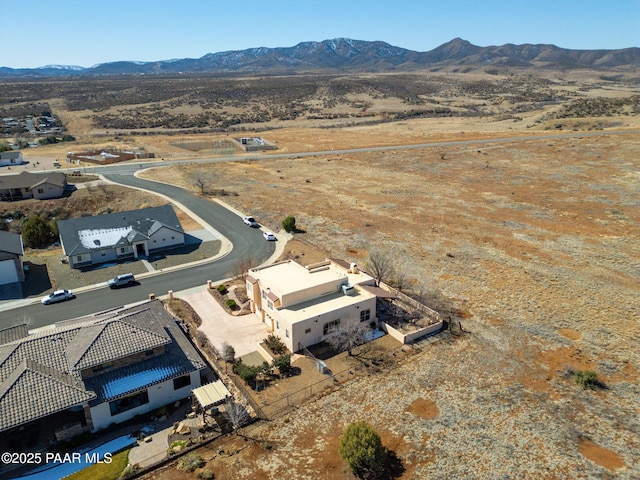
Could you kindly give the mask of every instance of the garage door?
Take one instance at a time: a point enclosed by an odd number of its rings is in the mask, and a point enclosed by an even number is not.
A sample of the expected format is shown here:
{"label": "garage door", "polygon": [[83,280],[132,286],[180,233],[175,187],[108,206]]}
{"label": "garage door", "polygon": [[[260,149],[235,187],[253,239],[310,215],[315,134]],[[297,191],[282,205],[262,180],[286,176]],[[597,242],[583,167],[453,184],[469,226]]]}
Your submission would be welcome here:
{"label": "garage door", "polygon": [[19,281],[17,272],[15,266],[14,260],[5,260],[0,262],[0,285],[17,282]]}

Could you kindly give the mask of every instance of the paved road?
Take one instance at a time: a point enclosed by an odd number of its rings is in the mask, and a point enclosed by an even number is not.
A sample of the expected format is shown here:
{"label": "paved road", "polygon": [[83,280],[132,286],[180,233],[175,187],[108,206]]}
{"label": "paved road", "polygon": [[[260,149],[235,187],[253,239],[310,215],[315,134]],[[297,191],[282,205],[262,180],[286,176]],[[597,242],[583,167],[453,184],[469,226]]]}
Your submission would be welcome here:
{"label": "paved road", "polygon": [[144,188],[162,194],[179,203],[222,234],[233,244],[233,248],[229,254],[211,263],[199,265],[176,271],[163,273],[145,278],[139,286],[113,291],[105,287],[78,293],[75,300],[58,304],[43,306],[38,303],[0,312],[0,327],[8,326],[28,320],[29,329],[36,328],[71,318],[82,316],[147,299],[149,294],[164,295],[170,290],[179,291],[206,284],[208,280],[217,281],[229,277],[240,258],[253,257],[259,264],[268,259],[275,250],[275,243],[264,241],[261,230],[247,227],[236,214],[216,203],[198,197],[183,189],[174,186],[143,180],[132,175],[115,173],[100,171],[104,176],[113,181],[138,188]]}
{"label": "paved road", "polygon": [[44,307],[36,305],[0,312],[0,327],[19,323],[28,317],[30,328],[34,328],[77,316],[84,315],[143,300],[151,293],[161,295],[170,290],[178,291],[202,284],[209,280],[216,281],[227,277],[239,258],[251,256],[260,262],[271,256],[274,246],[263,240],[260,231],[247,228],[235,214],[216,204],[202,199],[180,188],[140,179],[133,175],[139,168],[185,164],[261,160],[284,158],[292,159],[328,155],[466,145],[473,145],[548,140],[563,138],[577,138],[635,133],[640,133],[640,129],[614,131],[555,133],[539,135],[424,143],[416,144],[280,154],[262,154],[254,156],[233,156],[204,159],[166,162],[157,161],[140,164],[126,164],[84,169],[90,172],[100,173],[110,180],[137,188],[143,188],[165,195],[178,202],[201,218],[206,223],[217,229],[230,240],[234,247],[230,254],[210,264],[196,266],[177,272],[167,273],[146,279],[140,287],[113,292],[103,289],[81,293],[75,301]]}

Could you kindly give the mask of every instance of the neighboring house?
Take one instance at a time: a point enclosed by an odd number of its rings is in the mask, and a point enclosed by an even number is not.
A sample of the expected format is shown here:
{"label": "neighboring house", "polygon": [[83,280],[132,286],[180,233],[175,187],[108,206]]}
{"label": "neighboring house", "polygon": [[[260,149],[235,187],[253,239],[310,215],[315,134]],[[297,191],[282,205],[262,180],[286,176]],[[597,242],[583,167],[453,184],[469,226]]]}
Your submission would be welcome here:
{"label": "neighboring house", "polygon": [[63,250],[72,268],[79,268],[111,261],[146,256],[153,252],[182,246],[186,243],[184,231],[171,204],[158,207],[153,207],[137,210],[57,221],[57,225]]}
{"label": "neighboring house", "polygon": [[356,266],[342,261],[329,259],[324,262],[303,266],[291,260],[281,262],[268,266],[249,270],[246,283],[251,309],[275,334],[281,338],[291,352],[322,342],[332,335],[341,323],[354,322],[377,322],[376,311],[376,290],[382,290],[375,286],[375,280]]}
{"label": "neighboring house", "polygon": [[206,364],[173,318],[157,299],[132,307],[58,323],[51,327],[30,333],[25,324],[0,330],[0,446],[3,451],[33,451],[37,448],[46,448],[51,441],[66,439],[83,432],[94,432],[190,396],[192,391],[202,384],[202,378],[210,373]]}
{"label": "neighboring house", "polygon": [[7,151],[3,152],[0,152],[0,166],[7,166],[20,165],[24,163],[22,152],[18,151]]}
{"label": "neighboring house", "polygon": [[8,201],[12,201],[33,198],[40,199],[60,198],[67,187],[67,176],[60,172],[42,173],[30,173],[25,171],[19,174],[11,175],[4,175],[0,176],[0,200]]}
{"label": "neighboring house", "polygon": [[21,258],[24,254],[23,244],[21,235],[4,231],[0,231],[0,285],[24,281],[24,272]]}

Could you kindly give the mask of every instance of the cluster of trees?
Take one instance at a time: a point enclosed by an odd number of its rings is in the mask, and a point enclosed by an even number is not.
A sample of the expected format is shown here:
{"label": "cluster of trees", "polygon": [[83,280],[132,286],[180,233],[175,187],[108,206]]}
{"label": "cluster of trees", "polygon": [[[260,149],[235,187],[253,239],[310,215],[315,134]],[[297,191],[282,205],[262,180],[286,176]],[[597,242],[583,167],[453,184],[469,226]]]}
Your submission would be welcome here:
{"label": "cluster of trees", "polygon": [[[283,343],[283,349],[277,349],[277,353],[272,348],[272,352],[277,355],[270,364],[264,360],[263,365],[247,365],[240,359],[235,359],[235,350],[232,346],[225,342],[222,347],[222,357],[226,364],[230,363],[233,365],[232,371],[241,378],[249,385],[253,387],[256,386],[256,381],[260,375],[271,377],[278,375],[285,376],[292,371],[290,354],[286,353],[286,348]],[[271,335],[268,337],[272,337],[280,341],[278,337]],[[267,338],[263,341],[267,342]]]}

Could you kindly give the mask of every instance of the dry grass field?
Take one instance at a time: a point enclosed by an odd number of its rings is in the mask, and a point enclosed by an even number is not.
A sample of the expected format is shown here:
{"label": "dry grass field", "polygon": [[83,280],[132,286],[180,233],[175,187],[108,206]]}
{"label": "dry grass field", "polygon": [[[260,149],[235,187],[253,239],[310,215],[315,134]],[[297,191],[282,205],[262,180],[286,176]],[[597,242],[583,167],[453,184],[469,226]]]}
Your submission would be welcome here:
{"label": "dry grass field", "polygon": [[[396,459],[391,478],[640,478],[640,350],[640,179],[638,94],[629,84],[604,84],[596,78],[553,78],[550,74],[542,84],[534,82],[530,90],[540,94],[526,101],[515,97],[513,81],[500,91],[462,90],[450,82],[421,99],[457,111],[477,109],[482,115],[400,118],[383,123],[309,118],[247,125],[243,135],[260,135],[278,144],[280,154],[397,145],[389,151],[264,160],[237,156],[239,161],[171,168],[170,159],[197,158],[199,154],[171,146],[174,141],[216,140],[235,133],[148,132],[143,136],[126,133],[111,137],[84,113],[59,107],[66,124],[77,127],[78,145],[141,145],[167,161],[168,167],[145,172],[145,176],[188,186],[189,170],[202,169],[214,174],[214,187],[233,194],[222,199],[276,231],[285,215],[294,215],[303,233],[297,235],[330,255],[364,264],[372,248],[389,253],[408,280],[404,284],[427,303],[460,320],[465,331],[450,341],[435,342],[390,371],[356,380],[251,433],[256,442],[232,439],[221,456],[211,449],[202,451],[217,478],[242,479],[302,478],[352,479],[338,454],[339,435],[348,423],[363,419],[372,424]],[[365,90],[341,105],[363,105],[378,118],[408,106],[397,97],[376,97]],[[573,381],[573,370],[595,370],[602,385],[594,390],[584,390]],[[405,149],[401,145],[476,139],[484,142]],[[145,478],[195,478],[170,466]],[[65,145],[38,148],[41,157],[56,157]],[[462,78],[483,88],[494,79]],[[570,132],[586,135],[539,138],[535,136]],[[530,136],[507,143],[491,139]],[[542,92],[557,100],[545,104]]]}

